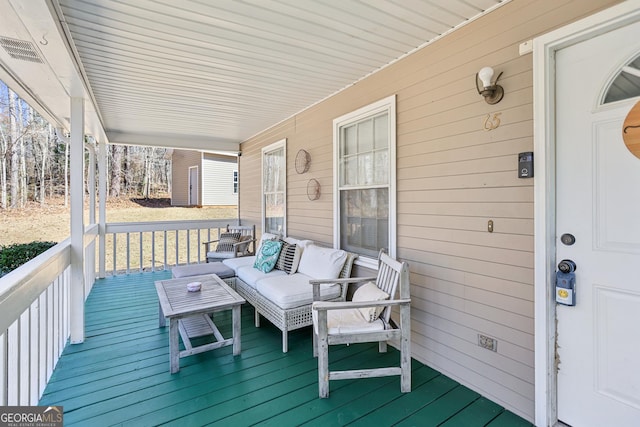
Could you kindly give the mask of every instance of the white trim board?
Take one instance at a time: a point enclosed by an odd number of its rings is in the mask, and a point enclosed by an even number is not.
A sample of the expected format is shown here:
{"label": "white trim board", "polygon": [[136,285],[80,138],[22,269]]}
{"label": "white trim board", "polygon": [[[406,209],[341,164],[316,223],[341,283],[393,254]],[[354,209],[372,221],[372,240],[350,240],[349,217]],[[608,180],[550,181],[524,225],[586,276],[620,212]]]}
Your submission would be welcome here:
{"label": "white trim board", "polygon": [[555,73],[555,53],[561,49],[640,20],[640,0],[630,0],[534,39],[533,67],[534,99],[534,150],[536,158],[536,171],[534,181],[534,190],[535,286],[535,426],[554,426],[557,422],[557,385],[555,367],[555,303],[552,290],[553,276],[555,269],[555,189],[556,185],[555,176]]}

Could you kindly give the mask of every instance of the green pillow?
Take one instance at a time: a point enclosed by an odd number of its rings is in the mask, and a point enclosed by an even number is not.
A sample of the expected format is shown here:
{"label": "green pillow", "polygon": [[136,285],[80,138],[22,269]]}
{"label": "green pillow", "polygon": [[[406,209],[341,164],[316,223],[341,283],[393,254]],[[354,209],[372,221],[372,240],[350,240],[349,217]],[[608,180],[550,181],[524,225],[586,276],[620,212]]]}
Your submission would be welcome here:
{"label": "green pillow", "polygon": [[267,273],[274,269],[274,267],[279,257],[282,246],[282,241],[267,240],[263,242],[257,255],[253,267],[265,273]]}

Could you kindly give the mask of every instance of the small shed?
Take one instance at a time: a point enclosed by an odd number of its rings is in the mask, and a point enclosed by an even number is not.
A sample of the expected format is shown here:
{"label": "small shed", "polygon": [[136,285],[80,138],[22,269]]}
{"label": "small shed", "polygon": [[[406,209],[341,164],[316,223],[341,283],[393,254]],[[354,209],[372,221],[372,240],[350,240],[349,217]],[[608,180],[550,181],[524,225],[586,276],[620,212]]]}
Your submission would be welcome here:
{"label": "small shed", "polygon": [[171,202],[172,206],[185,206],[238,205],[238,171],[237,156],[213,152],[174,149],[171,154],[172,166],[172,179]]}

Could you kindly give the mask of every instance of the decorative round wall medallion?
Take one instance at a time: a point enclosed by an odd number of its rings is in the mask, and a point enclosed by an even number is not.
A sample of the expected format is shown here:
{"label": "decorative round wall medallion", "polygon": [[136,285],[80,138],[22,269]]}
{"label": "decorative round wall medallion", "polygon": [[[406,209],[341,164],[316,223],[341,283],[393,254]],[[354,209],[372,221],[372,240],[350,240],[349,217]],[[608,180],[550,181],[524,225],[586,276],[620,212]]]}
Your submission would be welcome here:
{"label": "decorative round wall medallion", "polygon": [[624,142],[626,146],[632,154],[639,158],[640,158],[640,100],[632,108],[625,119],[623,125],[623,130],[622,134]]}
{"label": "decorative round wall medallion", "polygon": [[302,174],[308,171],[309,169],[311,158],[309,153],[306,150],[302,149],[298,151],[295,160],[295,169],[298,174]]}
{"label": "decorative round wall medallion", "polygon": [[309,200],[314,201],[319,199],[321,194],[320,187],[320,183],[315,179],[310,179],[307,184],[307,195],[309,199]]}

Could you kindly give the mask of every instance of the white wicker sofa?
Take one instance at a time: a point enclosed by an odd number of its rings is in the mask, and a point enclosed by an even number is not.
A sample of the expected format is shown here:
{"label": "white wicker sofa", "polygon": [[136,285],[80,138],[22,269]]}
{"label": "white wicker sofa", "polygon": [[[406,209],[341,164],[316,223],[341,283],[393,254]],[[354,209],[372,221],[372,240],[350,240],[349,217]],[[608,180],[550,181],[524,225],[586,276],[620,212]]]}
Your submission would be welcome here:
{"label": "white wicker sofa", "polygon": [[[308,240],[300,240],[287,237],[282,240],[290,244],[295,244],[303,249],[297,271],[289,275],[284,271],[275,269],[266,274],[253,267],[256,256],[250,256],[224,260],[223,263],[235,271],[235,286],[238,293],[255,307],[255,326],[260,327],[260,315],[262,315],[282,331],[282,352],[288,352],[288,331],[312,325],[313,286],[309,284],[309,280],[320,279],[349,278],[356,255],[340,250],[317,246]],[[342,301],[346,299],[347,284],[337,283],[324,285],[321,289],[321,299],[327,301]],[[265,233],[261,240],[277,238],[277,236]]]}

